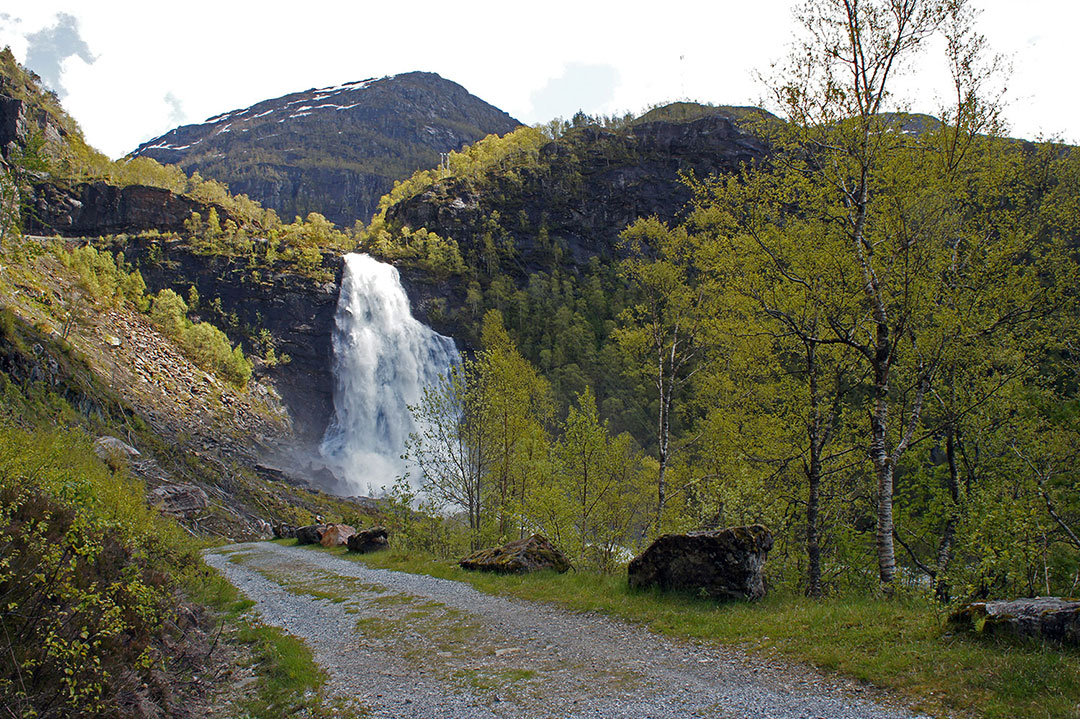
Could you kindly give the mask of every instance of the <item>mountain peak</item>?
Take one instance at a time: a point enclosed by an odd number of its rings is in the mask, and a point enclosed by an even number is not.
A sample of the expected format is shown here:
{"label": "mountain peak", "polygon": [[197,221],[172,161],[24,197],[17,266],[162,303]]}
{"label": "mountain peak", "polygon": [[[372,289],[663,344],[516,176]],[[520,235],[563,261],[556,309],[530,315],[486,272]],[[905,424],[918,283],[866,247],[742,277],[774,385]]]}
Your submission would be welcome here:
{"label": "mountain peak", "polygon": [[131,155],[149,157],[227,183],[234,193],[245,193],[286,218],[315,211],[342,225],[370,218],[381,196],[416,170],[437,165],[440,153],[457,150],[490,134],[504,134],[521,125],[512,117],[474,96],[458,84],[430,72],[418,71],[305,90],[215,115],[202,123],[180,126],[139,146]]}

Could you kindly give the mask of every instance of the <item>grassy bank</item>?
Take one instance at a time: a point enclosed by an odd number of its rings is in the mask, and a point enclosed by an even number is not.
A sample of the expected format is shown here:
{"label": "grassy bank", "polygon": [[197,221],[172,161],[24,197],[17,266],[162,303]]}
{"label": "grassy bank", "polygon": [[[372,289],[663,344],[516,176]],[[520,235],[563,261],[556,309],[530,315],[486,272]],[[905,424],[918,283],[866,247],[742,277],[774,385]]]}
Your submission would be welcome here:
{"label": "grassy bank", "polygon": [[256,602],[242,598],[236,588],[215,571],[208,568],[205,579],[193,593],[193,599],[216,610],[223,625],[223,630],[228,632],[227,639],[245,656],[243,664],[254,668],[254,689],[234,698],[227,712],[229,716],[263,718],[279,717],[296,713],[314,719],[349,719],[363,715],[355,707],[328,699],[324,690],[327,676],[315,662],[311,650],[303,641],[288,634],[279,628],[262,624],[249,611]]}
{"label": "grassy bank", "polygon": [[939,716],[973,716],[991,718],[1074,718],[1080,715],[1080,653],[1027,642],[951,633],[940,606],[919,596],[889,600],[845,595],[817,601],[777,590],[761,602],[720,604],[692,597],[630,590],[624,575],[606,576],[583,572],[560,575],[548,573],[520,576],[503,576],[466,572],[452,563],[414,553],[391,551],[363,556],[319,548],[376,567],[435,576],[466,582],[486,593],[550,602],[578,611],[595,611],[643,624],[660,633],[739,646],[761,655],[805,662],[901,694],[915,709]]}

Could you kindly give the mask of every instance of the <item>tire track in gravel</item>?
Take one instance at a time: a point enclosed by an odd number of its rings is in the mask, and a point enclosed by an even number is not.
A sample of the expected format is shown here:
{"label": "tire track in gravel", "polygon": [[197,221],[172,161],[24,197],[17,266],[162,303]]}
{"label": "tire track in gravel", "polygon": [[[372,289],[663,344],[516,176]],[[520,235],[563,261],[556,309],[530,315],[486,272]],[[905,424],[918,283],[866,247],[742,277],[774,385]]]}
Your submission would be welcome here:
{"label": "tire track in gravel", "polygon": [[253,601],[261,619],[305,640],[328,675],[330,693],[363,703],[375,717],[430,719],[546,718],[557,719],[681,719],[688,716],[733,719],[912,719],[916,714],[877,702],[859,687],[800,666],[787,666],[752,658],[739,650],[669,639],[634,625],[598,615],[570,612],[550,605],[488,595],[460,582],[372,568],[326,553],[268,543],[246,543],[207,551],[205,558]]}

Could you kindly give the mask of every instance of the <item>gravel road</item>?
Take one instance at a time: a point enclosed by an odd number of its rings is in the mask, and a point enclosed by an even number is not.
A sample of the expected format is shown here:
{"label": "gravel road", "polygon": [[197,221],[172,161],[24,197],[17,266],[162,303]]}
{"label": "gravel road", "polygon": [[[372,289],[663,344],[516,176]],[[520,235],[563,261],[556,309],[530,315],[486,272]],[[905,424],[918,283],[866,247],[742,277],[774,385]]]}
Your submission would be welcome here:
{"label": "gravel road", "polygon": [[634,625],[593,614],[571,612],[544,604],[485,595],[460,582],[376,569],[326,553],[268,543],[248,543],[208,551],[205,559],[255,602],[262,622],[275,625],[305,640],[328,673],[331,694],[350,698],[368,707],[373,717],[450,719],[525,718],[682,719],[686,717],[777,719],[910,719],[917,716],[897,705],[881,704],[881,696],[807,668],[764,661],[733,649],[669,639]]}

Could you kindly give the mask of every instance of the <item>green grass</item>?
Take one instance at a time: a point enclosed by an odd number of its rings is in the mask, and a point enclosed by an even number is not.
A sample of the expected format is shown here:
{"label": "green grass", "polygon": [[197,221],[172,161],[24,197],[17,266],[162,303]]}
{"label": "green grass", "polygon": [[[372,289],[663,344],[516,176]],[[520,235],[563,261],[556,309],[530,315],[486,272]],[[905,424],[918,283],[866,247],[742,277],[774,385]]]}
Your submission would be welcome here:
{"label": "green grass", "polygon": [[318,548],[372,566],[463,581],[484,592],[558,604],[572,610],[598,612],[636,622],[666,635],[735,645],[766,656],[802,661],[900,694],[916,709],[940,716],[954,715],[1004,719],[1019,717],[1074,719],[1080,715],[1080,651],[1050,647],[1031,642],[955,633],[945,625],[942,607],[925,598],[908,597],[889,599],[860,596],[840,596],[817,601],[777,590],[760,602],[719,604],[690,596],[629,589],[624,575],[607,576],[583,572],[560,575],[548,572],[519,576],[467,572],[448,561],[394,550],[362,555]]}
{"label": "green grass", "polygon": [[233,630],[233,639],[246,647],[257,678],[257,690],[239,704],[237,716],[258,719],[275,719],[282,716],[297,714],[315,719],[348,719],[367,715],[363,708],[347,701],[330,699],[324,691],[327,676],[316,663],[309,647],[301,640],[276,627],[262,624],[248,612],[257,603],[249,599],[242,599],[237,589],[215,570],[207,568],[200,581],[187,588],[186,592],[192,600],[213,608],[220,614],[223,622]]}

